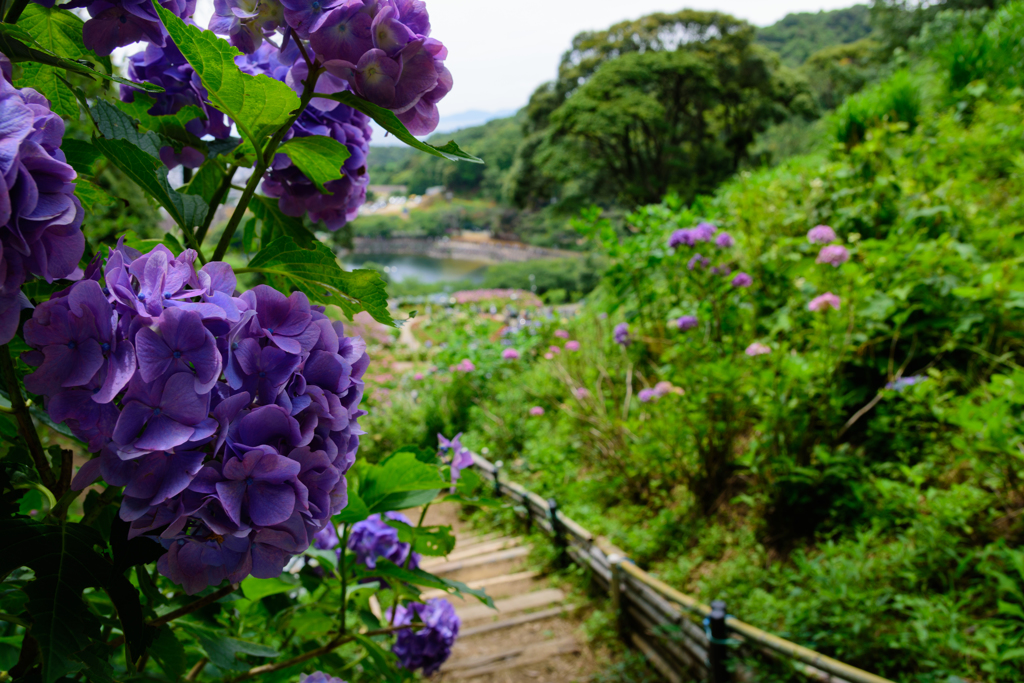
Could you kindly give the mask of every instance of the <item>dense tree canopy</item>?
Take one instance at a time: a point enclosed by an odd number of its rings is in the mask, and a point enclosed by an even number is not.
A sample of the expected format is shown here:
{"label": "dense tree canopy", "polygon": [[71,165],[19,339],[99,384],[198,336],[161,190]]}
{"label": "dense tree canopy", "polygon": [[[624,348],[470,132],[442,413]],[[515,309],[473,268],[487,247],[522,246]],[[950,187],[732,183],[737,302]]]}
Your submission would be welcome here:
{"label": "dense tree canopy", "polygon": [[785,65],[796,66],[802,64],[813,54],[825,48],[856,42],[871,34],[870,11],[868,5],[856,5],[852,7],[826,12],[811,13],[807,12],[788,14],[776,24],[757,30],[757,41],[778,53]]}

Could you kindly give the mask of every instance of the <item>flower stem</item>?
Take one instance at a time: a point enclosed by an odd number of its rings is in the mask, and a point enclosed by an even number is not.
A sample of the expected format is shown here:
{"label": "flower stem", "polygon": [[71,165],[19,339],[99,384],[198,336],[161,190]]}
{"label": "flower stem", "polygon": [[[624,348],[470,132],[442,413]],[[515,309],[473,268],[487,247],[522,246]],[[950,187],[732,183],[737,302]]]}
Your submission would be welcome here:
{"label": "flower stem", "polygon": [[[228,584],[228,585],[204,597],[194,601],[182,607],[154,620],[147,622],[147,625],[155,628],[192,613],[230,594],[239,588],[239,584]],[[125,637],[121,636],[107,643],[111,647],[117,647],[124,643]]]}
{"label": "flower stem", "polygon": [[27,405],[23,397],[7,344],[0,346],[0,377],[7,390],[11,405],[11,409],[18,424],[19,430],[23,438],[26,442],[43,484],[52,492],[55,488],[57,483],[52,470],[46,458],[44,450]]}
{"label": "flower stem", "polygon": [[347,569],[345,559],[349,534],[349,524],[343,524],[343,532],[339,555],[339,571],[341,583],[341,601],[339,613],[339,631],[342,636],[346,633],[347,605]]}
{"label": "flower stem", "polygon": [[318,68],[311,71],[304,85],[299,107],[293,112],[289,119],[275,134],[265,147],[260,158],[257,162],[252,175],[246,185],[241,198],[236,206],[212,257],[213,261],[222,260],[239,225],[261,179],[273,160],[274,156],[284,137],[301,114],[315,94],[315,86],[321,72]]}
{"label": "flower stem", "polygon": [[226,173],[220,185],[215,191],[211,198],[207,215],[203,223],[196,233],[196,241],[201,246],[213,221],[217,209],[223,202],[231,188],[231,184],[238,167],[236,166],[231,166]]}

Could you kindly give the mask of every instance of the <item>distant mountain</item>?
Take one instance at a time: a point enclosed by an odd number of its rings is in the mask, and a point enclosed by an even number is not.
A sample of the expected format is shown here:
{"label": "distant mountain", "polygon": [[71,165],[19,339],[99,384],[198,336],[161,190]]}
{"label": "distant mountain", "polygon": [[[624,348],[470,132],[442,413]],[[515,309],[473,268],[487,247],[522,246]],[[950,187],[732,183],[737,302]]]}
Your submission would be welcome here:
{"label": "distant mountain", "polygon": [[866,5],[856,5],[845,9],[813,13],[807,12],[789,14],[771,26],[758,29],[757,41],[780,54],[784,63],[790,66],[799,66],[811,55],[823,48],[855,42],[868,36],[872,31],[870,24],[870,8]]}

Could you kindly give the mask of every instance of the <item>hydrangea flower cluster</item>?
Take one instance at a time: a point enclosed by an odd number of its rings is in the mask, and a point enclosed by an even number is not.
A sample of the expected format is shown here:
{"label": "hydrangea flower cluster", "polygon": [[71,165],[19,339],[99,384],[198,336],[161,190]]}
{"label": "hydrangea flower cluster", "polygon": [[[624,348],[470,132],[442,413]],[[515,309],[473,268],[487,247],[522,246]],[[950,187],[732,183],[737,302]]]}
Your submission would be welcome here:
{"label": "hydrangea flower cluster", "polygon": [[[102,56],[110,55],[116,48],[126,46],[139,41],[146,41],[161,47],[168,46],[169,38],[150,0],[73,0],[61,7],[67,9],[86,8],[91,18],[83,26],[83,40],[85,47]],[[184,20],[195,12],[196,0],[160,0],[160,5]],[[55,0],[35,0],[40,4],[50,8],[55,4]]]}
{"label": "hydrangea flower cluster", "polygon": [[656,401],[670,393],[680,394],[684,393],[682,389],[674,386],[670,381],[660,381],[652,388],[642,390],[638,392],[638,398],[641,403]]}
{"label": "hydrangea flower cluster", "polygon": [[570,340],[565,343],[565,349],[574,352],[580,350],[580,342],[576,340]]}
{"label": "hydrangea flower cluster", "polygon": [[518,360],[520,357],[520,353],[515,349],[509,348],[502,351],[502,358],[506,360]]}
{"label": "hydrangea flower cluster", "polygon": [[[400,542],[397,530],[386,523],[380,514],[375,514],[353,525],[348,540],[348,549],[355,553],[357,562],[371,569],[376,569],[378,559],[385,559],[399,566],[404,566],[407,560],[410,568],[417,568],[420,557],[418,553],[412,552],[410,544]],[[409,520],[400,512],[385,512],[384,517],[409,525]]]}
{"label": "hydrangea flower cluster", "polygon": [[387,615],[395,626],[411,625],[416,621],[421,628],[416,630],[406,629],[399,631],[392,650],[404,668],[411,670],[422,669],[424,675],[429,676],[438,670],[451,654],[451,649],[458,635],[461,622],[453,607],[447,600],[440,598],[433,598],[424,603],[412,603],[397,606],[389,610]]}
{"label": "hydrangea flower cluster", "polygon": [[771,347],[759,342],[754,342],[745,349],[745,354],[748,356],[753,357],[767,354],[771,352]]}
{"label": "hydrangea flower cluster", "polygon": [[840,298],[831,292],[827,292],[816,297],[809,302],[808,309],[813,312],[824,311],[830,308],[837,311],[840,310],[841,302]]}
{"label": "hydrangea flower cluster", "polygon": [[629,346],[631,342],[629,327],[628,323],[623,322],[616,325],[613,332],[614,342],[624,347]]}
{"label": "hydrangea flower cluster", "polygon": [[101,477],[108,485],[125,487],[120,516],[130,523],[129,537],[150,536],[168,549],[158,562],[159,571],[192,594],[226,579],[236,583],[248,575],[264,578],[278,576],[291,556],[305,551],[313,538],[347,503],[346,473],[354,461],[359,442],[363,377],[369,361],[362,339],[345,337],[341,323],[332,322],[300,292],[287,296],[263,284],[237,297],[235,276],[228,264],[212,261],[196,271],[195,252],[188,250],[177,256],[161,245],[145,255],[120,244],[110,251],[101,278],[98,263],[79,282],[37,308],[25,328],[25,340],[33,349],[22,358],[37,369],[25,378],[26,387],[42,396],[52,420],[66,423],[98,456],[82,467],[72,485],[79,490]]}
{"label": "hydrangea flower cluster", "polygon": [[342,678],[331,676],[323,672],[318,671],[308,675],[304,674],[300,675],[299,683],[346,683]]}
{"label": "hydrangea flower cluster", "polygon": [[824,245],[837,240],[837,236],[835,232],[830,226],[824,225],[818,225],[810,230],[807,235],[808,241],[813,244],[820,244]]}
{"label": "hydrangea flower cluster", "polygon": [[[708,243],[713,242],[719,249],[724,250],[732,248],[735,244],[734,238],[728,233],[724,232],[718,233],[718,228],[713,224],[702,222],[695,227],[675,230],[671,234],[668,241],[668,248],[677,249],[682,246],[693,247],[700,243]],[[729,276],[733,270],[726,264],[711,266],[711,258],[700,253],[694,253],[687,262],[687,269],[692,271],[696,269],[709,270],[712,275]],[[737,288],[748,287],[752,284],[752,279],[747,273],[739,273],[732,280],[732,286]]]}
{"label": "hydrangea flower cluster", "polygon": [[897,378],[893,381],[889,382],[885,385],[885,388],[901,392],[905,390],[906,388],[928,380],[928,376],[918,375],[912,375],[910,376]]}
{"label": "hydrangea flower cluster", "polygon": [[750,287],[752,285],[753,281],[750,275],[744,272],[739,272],[733,279],[731,283],[733,287],[742,288]]}
{"label": "hydrangea flower cluster", "polygon": [[0,81],[0,344],[6,344],[14,337],[19,323],[21,310],[29,306],[20,289],[30,275],[48,281],[73,275],[84,252],[85,240],[80,228],[84,215],[80,201],[73,195],[77,175],[60,149],[65,129],[63,120],[51,111],[47,99],[31,88],[17,89],[8,81],[6,73]]}
{"label": "hydrangea flower cluster", "polygon": [[539,406],[535,406],[530,408],[528,412],[530,416],[537,417],[544,416],[545,412],[543,408]]}
{"label": "hydrangea flower cluster", "polygon": [[460,432],[453,439],[449,440],[441,434],[438,434],[439,450],[442,460],[450,465],[452,481],[453,485],[459,479],[461,470],[470,467],[474,464],[472,453],[466,447],[461,444],[461,439],[462,433]]}
{"label": "hydrangea flower cluster", "polygon": [[698,243],[703,242],[710,242],[717,231],[717,227],[712,224],[705,222],[701,222],[695,227],[675,230],[670,236],[668,242],[669,248],[675,248],[679,246],[694,246]]}
{"label": "hydrangea flower cluster", "polygon": [[687,316],[682,316],[675,321],[677,328],[681,331],[687,331],[696,328],[698,325],[698,320],[695,316],[685,315]]}
{"label": "hydrangea flower cluster", "polygon": [[837,268],[849,259],[849,252],[843,245],[827,245],[821,249],[815,263],[822,264],[828,264]]}

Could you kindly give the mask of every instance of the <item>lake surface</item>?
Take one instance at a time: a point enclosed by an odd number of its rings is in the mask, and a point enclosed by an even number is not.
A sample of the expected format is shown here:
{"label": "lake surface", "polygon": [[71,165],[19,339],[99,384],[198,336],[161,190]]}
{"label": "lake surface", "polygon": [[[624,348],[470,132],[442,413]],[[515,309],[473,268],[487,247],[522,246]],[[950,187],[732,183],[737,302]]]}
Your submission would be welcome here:
{"label": "lake surface", "polygon": [[428,256],[379,253],[369,254],[348,254],[341,259],[346,267],[357,268],[368,262],[383,266],[385,271],[392,281],[400,282],[406,279],[413,278],[423,283],[431,283],[467,279],[477,282],[481,282],[488,264],[479,261],[433,258]]}

